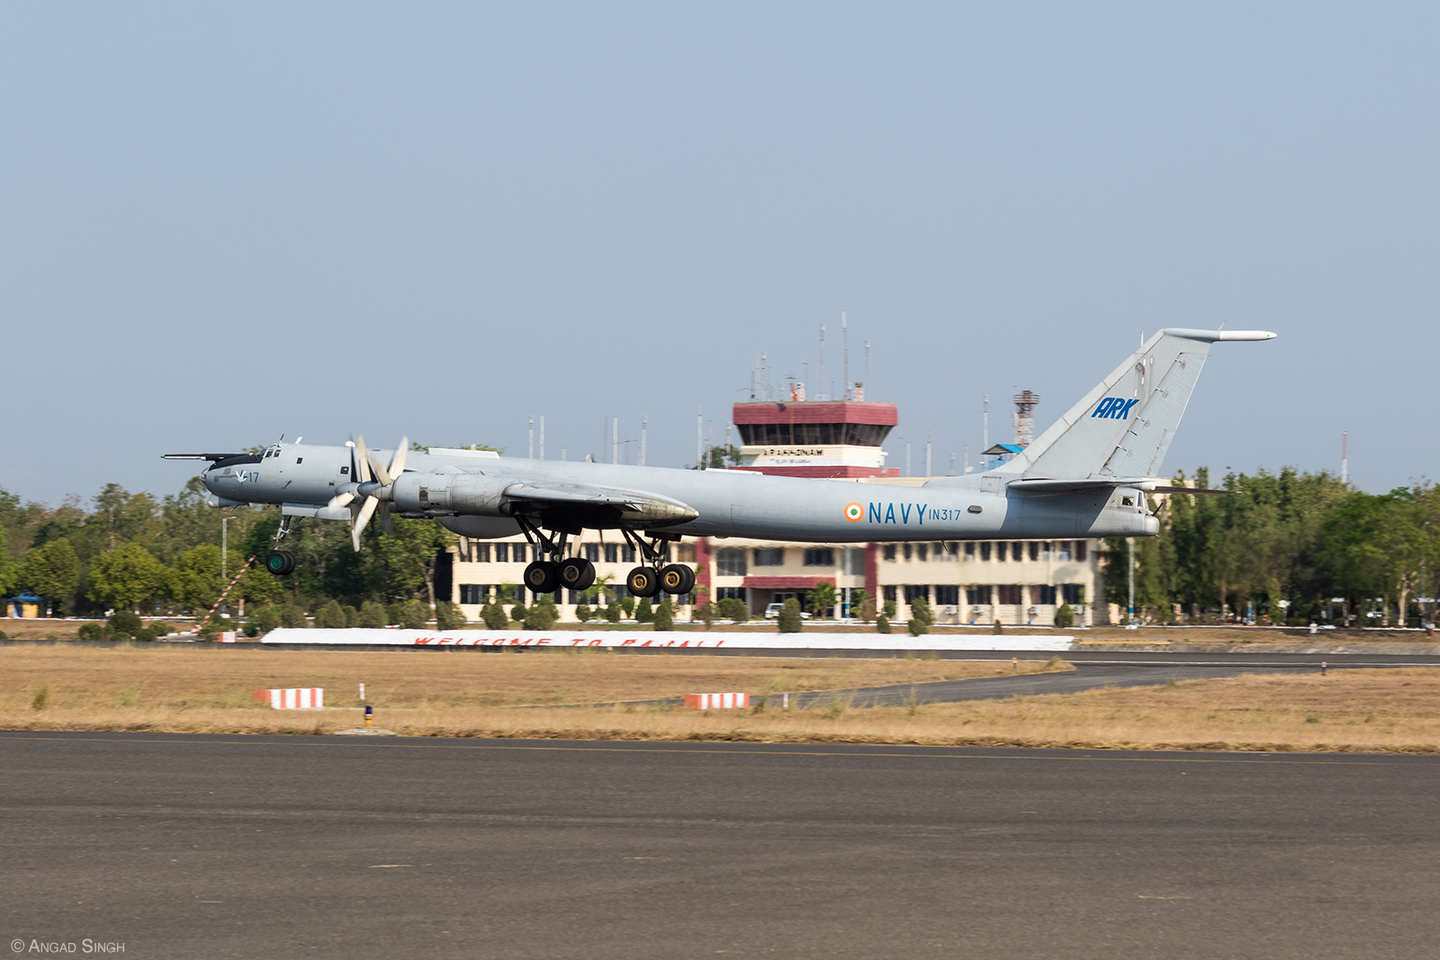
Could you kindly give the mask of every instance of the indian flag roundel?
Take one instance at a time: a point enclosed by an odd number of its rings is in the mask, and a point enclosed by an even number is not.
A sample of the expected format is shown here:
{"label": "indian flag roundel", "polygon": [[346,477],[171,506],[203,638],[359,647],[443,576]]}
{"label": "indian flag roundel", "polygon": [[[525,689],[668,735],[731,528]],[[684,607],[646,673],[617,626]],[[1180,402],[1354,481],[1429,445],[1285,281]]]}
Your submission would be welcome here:
{"label": "indian flag roundel", "polygon": [[864,512],[862,505],[857,502],[850,502],[844,509],[844,514],[847,520],[851,522],[858,522],[863,518]]}

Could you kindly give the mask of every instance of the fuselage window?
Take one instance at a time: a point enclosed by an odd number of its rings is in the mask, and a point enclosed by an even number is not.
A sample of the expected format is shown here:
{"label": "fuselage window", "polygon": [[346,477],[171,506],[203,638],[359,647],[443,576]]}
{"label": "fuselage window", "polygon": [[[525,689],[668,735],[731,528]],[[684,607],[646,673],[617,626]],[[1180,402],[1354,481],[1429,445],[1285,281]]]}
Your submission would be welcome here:
{"label": "fuselage window", "polygon": [[340,469],[340,473],[343,475],[348,475],[349,470],[348,466],[342,466]]}

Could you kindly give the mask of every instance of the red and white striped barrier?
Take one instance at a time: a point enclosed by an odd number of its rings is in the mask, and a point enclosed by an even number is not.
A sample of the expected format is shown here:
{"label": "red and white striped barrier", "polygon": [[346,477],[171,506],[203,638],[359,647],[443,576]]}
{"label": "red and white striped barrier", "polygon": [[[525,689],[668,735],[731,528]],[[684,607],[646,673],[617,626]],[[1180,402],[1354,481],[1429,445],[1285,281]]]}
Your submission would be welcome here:
{"label": "red and white striped barrier", "polygon": [[252,690],[252,697],[263,703],[268,703],[273,709],[323,709],[323,688],[281,688],[281,689]]}
{"label": "red and white striped barrier", "polygon": [[237,631],[221,631],[217,637],[217,641],[223,643],[233,643],[237,642]]}
{"label": "red and white striped barrier", "polygon": [[203,627],[221,606],[230,592],[255,561],[258,555],[253,555],[243,564],[241,569],[227,585],[204,617],[200,619],[192,633],[198,635]]}
{"label": "red and white striped barrier", "polygon": [[685,696],[685,704],[686,708],[705,709],[721,709],[746,707],[750,705],[748,693],[714,693],[710,694],[690,694]]}

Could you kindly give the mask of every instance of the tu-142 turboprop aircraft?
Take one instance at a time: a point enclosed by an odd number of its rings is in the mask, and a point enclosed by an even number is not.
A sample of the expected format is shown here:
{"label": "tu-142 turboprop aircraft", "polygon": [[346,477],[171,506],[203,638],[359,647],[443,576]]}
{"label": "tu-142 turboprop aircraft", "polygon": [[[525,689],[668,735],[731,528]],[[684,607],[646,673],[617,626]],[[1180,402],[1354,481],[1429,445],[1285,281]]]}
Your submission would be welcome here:
{"label": "tu-142 turboprop aircraft", "polygon": [[532,562],[523,573],[526,586],[537,592],[590,587],[596,575],[591,561],[568,554],[567,543],[586,529],[617,530],[645,560],[627,576],[627,588],[638,597],[688,593],[696,582],[693,567],[663,563],[663,544],[685,537],[740,537],[811,542],[921,541],[1018,538],[1058,539],[1156,535],[1160,527],[1143,494],[1171,491],[1157,475],[1213,342],[1271,340],[1276,334],[1262,331],[1210,331],[1172,328],[1160,331],[1013,459],[981,474],[932,479],[917,487],[769,476],[742,470],[703,470],[506,458],[492,452],[432,447],[422,453],[408,451],[404,437],[393,451],[367,448],[364,442],[327,446],[275,443],[258,454],[167,454],[166,458],[210,461],[202,478],[216,506],[279,504],[283,517],[265,567],[278,576],[294,571],[294,556],[279,548],[295,517],[349,521],[357,552],[361,533],[378,508],[387,527],[390,515],[433,519],[456,534],[481,539],[523,535],[550,559]]}

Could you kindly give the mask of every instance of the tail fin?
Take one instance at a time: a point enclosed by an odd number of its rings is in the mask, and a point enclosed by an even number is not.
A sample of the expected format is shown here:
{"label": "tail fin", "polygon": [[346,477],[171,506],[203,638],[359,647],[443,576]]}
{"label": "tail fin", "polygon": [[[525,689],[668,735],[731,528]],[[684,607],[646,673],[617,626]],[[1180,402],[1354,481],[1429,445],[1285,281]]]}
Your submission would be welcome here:
{"label": "tail fin", "polygon": [[1159,332],[999,472],[1034,479],[1076,479],[1096,477],[1155,477],[1173,439],[1212,343],[1219,341],[1254,341],[1274,339],[1276,334],[1262,331],[1214,331],[1168,328]]}

